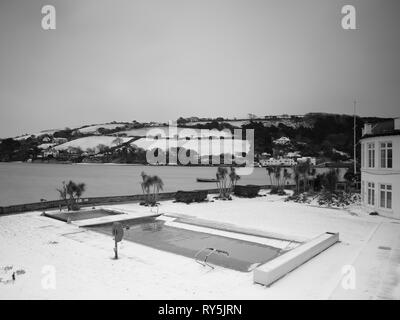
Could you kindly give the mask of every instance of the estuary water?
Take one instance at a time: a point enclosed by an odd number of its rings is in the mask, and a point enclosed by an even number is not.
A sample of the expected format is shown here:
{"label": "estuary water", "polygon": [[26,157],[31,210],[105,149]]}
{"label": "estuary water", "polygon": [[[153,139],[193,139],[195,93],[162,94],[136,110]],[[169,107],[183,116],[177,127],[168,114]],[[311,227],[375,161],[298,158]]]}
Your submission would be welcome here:
{"label": "estuary water", "polygon": [[[27,163],[0,163],[0,206],[37,202],[42,199],[55,200],[59,198],[56,188],[60,187],[63,181],[71,180],[86,183],[85,197],[121,195],[139,194],[142,192],[140,184],[142,170],[150,175],[157,175],[161,177],[164,183],[164,191],[190,190],[212,188],[216,188],[216,183],[198,183],[195,178],[215,178],[216,167],[157,166],[102,164],[49,164]],[[241,176],[239,184],[270,184],[265,168],[254,168],[252,175]]]}

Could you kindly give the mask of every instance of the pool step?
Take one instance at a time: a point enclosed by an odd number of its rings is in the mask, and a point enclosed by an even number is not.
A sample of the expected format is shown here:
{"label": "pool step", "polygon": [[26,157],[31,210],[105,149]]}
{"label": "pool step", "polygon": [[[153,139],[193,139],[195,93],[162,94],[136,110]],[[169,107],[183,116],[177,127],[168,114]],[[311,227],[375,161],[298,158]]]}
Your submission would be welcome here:
{"label": "pool step", "polygon": [[303,264],[312,258],[336,243],[339,241],[339,233],[333,233],[327,232],[311,240],[302,244],[290,251],[256,268],[253,273],[253,279],[255,283],[257,283],[268,286]]}

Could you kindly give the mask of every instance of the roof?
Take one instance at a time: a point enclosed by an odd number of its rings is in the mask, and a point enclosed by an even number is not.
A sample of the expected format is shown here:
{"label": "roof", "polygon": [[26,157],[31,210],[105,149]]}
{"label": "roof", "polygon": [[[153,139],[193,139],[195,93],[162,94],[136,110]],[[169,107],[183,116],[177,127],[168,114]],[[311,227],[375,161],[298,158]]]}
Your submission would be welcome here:
{"label": "roof", "polygon": [[380,122],[373,124],[372,125],[371,133],[363,135],[361,139],[370,138],[372,137],[383,136],[400,135],[400,130],[396,129],[395,128],[395,119],[390,119],[392,120],[388,120],[381,122]]}

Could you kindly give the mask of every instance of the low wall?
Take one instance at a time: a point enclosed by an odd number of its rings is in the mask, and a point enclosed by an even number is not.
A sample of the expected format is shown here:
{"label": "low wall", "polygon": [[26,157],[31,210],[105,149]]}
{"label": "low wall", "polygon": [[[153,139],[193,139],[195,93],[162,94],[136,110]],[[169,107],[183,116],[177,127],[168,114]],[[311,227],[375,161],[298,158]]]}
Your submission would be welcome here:
{"label": "low wall", "polygon": [[[49,201],[25,204],[21,204],[2,207],[0,207],[0,215],[6,214],[10,214],[44,210],[49,209],[59,208],[60,206],[64,207],[65,205],[64,201],[60,200],[55,200],[53,201]],[[101,197],[91,197],[81,198],[80,205],[83,206],[89,206],[109,204],[119,203],[136,202],[144,201],[144,197],[141,193],[136,195],[113,196]],[[158,200],[169,200],[174,199],[176,192],[166,192],[158,194]],[[218,189],[197,189],[200,190],[206,190],[209,194],[218,193]],[[260,189],[266,189],[270,188],[270,185],[260,185]],[[293,189],[295,186],[284,186],[288,189]]]}
{"label": "low wall", "polygon": [[[0,214],[6,214],[19,213],[33,211],[37,211],[49,209],[59,208],[60,206],[64,207],[66,203],[62,200],[57,200],[53,201],[50,201],[34,203],[27,204],[15,205],[4,207],[0,207]],[[144,200],[144,196],[141,194],[137,195],[114,196],[102,197],[95,197],[81,198],[79,204],[82,206],[88,206],[108,204],[118,203],[135,202],[139,202]],[[158,197],[159,200],[169,200],[174,198],[176,192],[167,192],[165,193],[160,193]]]}

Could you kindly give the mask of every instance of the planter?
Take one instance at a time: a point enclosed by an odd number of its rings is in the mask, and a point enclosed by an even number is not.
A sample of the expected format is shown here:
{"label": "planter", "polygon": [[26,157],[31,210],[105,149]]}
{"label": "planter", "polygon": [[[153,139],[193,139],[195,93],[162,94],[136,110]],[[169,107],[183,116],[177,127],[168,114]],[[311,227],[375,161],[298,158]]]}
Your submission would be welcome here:
{"label": "planter", "polygon": [[236,185],[234,191],[234,193],[236,196],[248,198],[253,198],[257,196],[260,190],[260,186],[254,185],[248,185],[242,186],[244,185]]}
{"label": "planter", "polygon": [[189,204],[189,203],[196,202],[201,202],[206,200],[207,199],[208,191],[206,190],[200,190],[196,191],[177,191],[175,195],[175,201],[177,202],[181,202]]}

